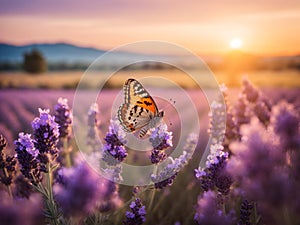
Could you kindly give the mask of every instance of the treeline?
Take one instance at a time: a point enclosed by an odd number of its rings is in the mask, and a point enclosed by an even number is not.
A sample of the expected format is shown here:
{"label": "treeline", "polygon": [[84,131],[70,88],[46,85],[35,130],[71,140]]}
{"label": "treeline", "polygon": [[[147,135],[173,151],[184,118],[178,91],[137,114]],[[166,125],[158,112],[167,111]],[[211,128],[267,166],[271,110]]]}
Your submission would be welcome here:
{"label": "treeline", "polygon": [[[300,70],[300,56],[282,57],[260,57],[239,51],[232,51],[217,61],[208,60],[206,62],[212,71],[218,71],[243,72],[257,70],[274,70],[274,71],[290,69],[291,70]],[[38,74],[47,71],[63,71],[86,70],[90,63],[74,62],[47,62],[42,53],[34,49],[30,52],[24,53],[22,62],[17,63],[8,61],[6,62],[0,61],[0,71],[24,71],[29,73]],[[125,70],[165,70],[176,69],[173,66],[153,61],[132,64],[122,69]],[[93,69],[100,70],[105,70],[118,69],[119,67],[118,63],[114,63],[110,63],[94,66]],[[189,65],[194,68],[197,69],[197,65]],[[183,58],[182,64],[186,63]]]}

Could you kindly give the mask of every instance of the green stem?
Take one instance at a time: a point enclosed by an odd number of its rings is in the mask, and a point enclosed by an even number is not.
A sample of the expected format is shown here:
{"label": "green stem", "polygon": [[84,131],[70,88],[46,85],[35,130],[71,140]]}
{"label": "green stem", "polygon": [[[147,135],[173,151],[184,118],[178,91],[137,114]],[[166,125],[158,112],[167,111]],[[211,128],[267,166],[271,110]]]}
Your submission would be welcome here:
{"label": "green stem", "polygon": [[286,206],[287,205],[283,206],[283,211],[282,209],[283,215],[284,224],[289,225],[291,225],[292,224],[289,211],[288,207]]}
{"label": "green stem", "polygon": [[59,212],[58,211],[57,206],[55,202],[53,197],[52,182],[52,168],[50,163],[51,162],[47,163],[47,167],[48,171],[47,176],[47,192],[48,196],[45,196],[46,200],[46,204],[47,216],[51,225],[58,225]]}
{"label": "green stem", "polygon": [[[152,208],[152,207],[154,200],[156,192],[156,190],[157,189],[153,188],[150,199],[149,207],[148,211],[149,209],[149,213],[150,211]],[[154,168],[153,174],[156,175],[157,171],[157,165],[155,165]]]}
{"label": "green stem", "polygon": [[49,192],[49,199],[50,201],[53,200],[53,196],[52,185],[52,170],[51,165],[49,162],[47,165],[48,169],[47,178],[47,188]]}
{"label": "green stem", "polygon": [[254,215],[254,224],[258,224],[260,220],[260,217],[257,212],[257,204],[255,201],[253,205]]}
{"label": "green stem", "polygon": [[65,156],[66,166],[67,168],[68,166],[68,168],[72,166],[71,161],[69,148],[67,147],[69,147],[68,144],[68,137],[64,137],[66,138],[62,138],[63,146],[63,151]]}

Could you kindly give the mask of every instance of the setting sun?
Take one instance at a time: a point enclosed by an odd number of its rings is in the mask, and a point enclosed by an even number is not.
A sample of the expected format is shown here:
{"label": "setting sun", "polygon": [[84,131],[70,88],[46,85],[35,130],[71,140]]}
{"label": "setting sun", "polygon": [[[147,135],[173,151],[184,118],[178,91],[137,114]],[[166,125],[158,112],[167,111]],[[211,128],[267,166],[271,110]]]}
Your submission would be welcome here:
{"label": "setting sun", "polygon": [[230,43],[230,47],[233,49],[237,49],[241,48],[242,44],[242,42],[239,38],[235,38],[231,40]]}

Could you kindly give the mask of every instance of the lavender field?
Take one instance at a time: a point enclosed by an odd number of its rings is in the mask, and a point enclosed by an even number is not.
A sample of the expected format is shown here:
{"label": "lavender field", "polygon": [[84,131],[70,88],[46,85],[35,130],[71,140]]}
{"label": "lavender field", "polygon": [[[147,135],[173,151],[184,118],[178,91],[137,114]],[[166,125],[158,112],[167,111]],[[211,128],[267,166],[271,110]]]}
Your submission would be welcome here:
{"label": "lavender field", "polygon": [[[71,90],[0,90],[0,123],[1,179],[0,189],[1,195],[0,214],[1,224],[123,224],[131,225],[140,224],[260,224],[299,224],[300,196],[298,192],[300,185],[299,175],[300,149],[299,113],[300,105],[300,89],[273,88],[256,89],[250,82],[244,81],[243,87],[228,90],[224,92],[227,116],[225,139],[217,140],[213,143],[205,168],[198,168],[200,160],[208,141],[209,136],[220,131],[211,127],[217,124],[221,112],[216,103],[211,109],[203,92],[196,90],[187,90],[198,112],[200,133],[188,139],[184,154],[170,162],[171,176],[164,180],[155,181],[159,174],[153,177],[154,185],[141,187],[122,185],[99,176],[81,159],[70,128],[74,125],[70,115],[75,92]],[[105,143],[103,149],[98,149],[104,159],[106,154],[120,162],[134,162],[135,158],[127,148],[118,123],[110,121],[114,108],[113,101],[121,91],[117,89],[111,90],[103,90],[97,102],[99,110],[93,109],[86,113],[86,122],[91,121],[91,133],[86,135],[99,135]],[[174,107],[166,107],[169,103],[164,100],[157,99],[158,106],[165,111],[167,128],[161,125],[149,133],[153,139],[158,138],[158,132],[163,138],[161,147],[154,145],[144,160],[157,164],[164,161],[178,141],[181,127],[181,122],[176,113]],[[189,110],[180,100],[180,95],[172,89],[161,90],[167,92],[178,108]],[[114,176],[121,175],[118,165],[113,165]],[[193,155],[188,151],[195,145],[196,149]],[[68,99],[68,103],[62,100],[58,101],[60,97]],[[51,110],[39,112],[38,108]],[[89,98],[90,94],[87,90],[85,97]],[[29,136],[20,132],[33,134]]]}

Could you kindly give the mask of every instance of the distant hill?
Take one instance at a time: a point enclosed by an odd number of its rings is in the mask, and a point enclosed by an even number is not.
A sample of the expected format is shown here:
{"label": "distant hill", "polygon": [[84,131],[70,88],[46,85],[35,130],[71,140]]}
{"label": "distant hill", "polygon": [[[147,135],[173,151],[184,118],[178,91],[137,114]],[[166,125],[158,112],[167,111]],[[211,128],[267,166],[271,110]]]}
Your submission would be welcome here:
{"label": "distant hill", "polygon": [[[29,52],[34,49],[39,50],[43,55],[46,59],[48,63],[53,65],[58,64],[81,64],[88,65],[96,59],[108,51],[92,48],[82,47],[65,43],[43,44],[35,44],[19,46],[11,45],[3,43],[0,43],[0,63],[16,64],[20,64],[23,60],[23,55],[25,52]],[[141,58],[151,60],[155,59],[159,61],[161,59],[172,57],[176,58],[176,56],[166,55],[155,55],[138,53],[130,52],[120,51],[118,52],[114,52],[107,57],[101,61],[101,65],[111,65],[115,66],[119,64],[124,64],[124,62],[140,61]]]}
{"label": "distant hill", "polygon": [[[82,47],[66,43],[40,44],[34,44],[18,46],[2,43],[0,43],[0,71],[5,70],[17,70],[21,69],[21,64],[23,60],[23,54],[32,50],[35,49],[39,50],[47,60],[49,70],[70,69],[86,69],[89,64],[108,51],[94,48]],[[172,58],[176,64],[177,63],[190,66],[194,68],[202,65],[194,65],[189,56],[184,56],[168,55],[168,52],[164,55],[157,55],[145,54],[123,51],[125,52],[115,52],[99,62],[97,62],[99,68],[116,66],[141,60],[141,58],[147,61],[149,59],[149,62],[142,64],[143,68],[152,69],[162,69],[161,64],[150,61],[158,61]],[[298,55],[293,56],[261,57],[258,57],[254,55],[250,58],[255,59],[255,66],[251,60],[251,66],[249,63],[249,57],[234,57],[233,59],[236,64],[239,64],[240,60],[243,59],[245,64],[248,65],[254,69],[271,69],[275,70],[282,69],[295,69],[300,70],[300,56]],[[228,67],[228,55],[223,56],[200,56],[209,66],[213,70],[220,70]],[[248,54],[242,52],[240,55],[244,56]]]}
{"label": "distant hill", "polygon": [[52,63],[61,62],[73,62],[90,63],[98,57],[102,55],[106,51],[93,48],[79,47],[74,45],[63,43],[57,43],[53,44],[35,44],[19,46],[12,45],[6,44],[0,44],[0,61],[4,62],[21,62],[23,58],[23,54],[32,50],[32,49],[36,49],[40,51],[44,55],[48,62]]}

